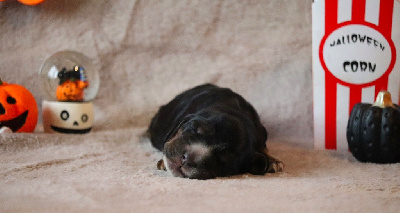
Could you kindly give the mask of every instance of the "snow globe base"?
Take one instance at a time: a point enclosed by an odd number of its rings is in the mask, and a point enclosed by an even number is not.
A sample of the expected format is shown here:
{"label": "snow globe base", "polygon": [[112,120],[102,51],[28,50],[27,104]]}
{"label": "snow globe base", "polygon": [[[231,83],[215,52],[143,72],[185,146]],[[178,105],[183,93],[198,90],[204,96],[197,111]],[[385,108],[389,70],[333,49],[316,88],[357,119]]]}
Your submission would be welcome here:
{"label": "snow globe base", "polygon": [[93,104],[91,101],[87,102],[68,102],[50,101],[44,100],[42,103],[42,110],[44,131],[48,133],[59,133],[78,134],[82,134],[90,132],[92,128],[93,120]]}

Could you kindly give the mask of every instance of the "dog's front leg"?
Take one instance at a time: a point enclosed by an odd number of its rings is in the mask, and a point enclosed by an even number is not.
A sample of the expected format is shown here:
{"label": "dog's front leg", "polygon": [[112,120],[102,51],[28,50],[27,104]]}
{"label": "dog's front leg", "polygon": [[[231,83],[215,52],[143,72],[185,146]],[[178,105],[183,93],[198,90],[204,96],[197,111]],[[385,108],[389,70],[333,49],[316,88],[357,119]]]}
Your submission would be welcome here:
{"label": "dog's front leg", "polygon": [[269,155],[267,148],[266,150],[265,148],[264,153],[266,154],[267,158],[267,165],[266,172],[269,173],[282,172],[284,167],[284,166],[283,162],[276,158]]}

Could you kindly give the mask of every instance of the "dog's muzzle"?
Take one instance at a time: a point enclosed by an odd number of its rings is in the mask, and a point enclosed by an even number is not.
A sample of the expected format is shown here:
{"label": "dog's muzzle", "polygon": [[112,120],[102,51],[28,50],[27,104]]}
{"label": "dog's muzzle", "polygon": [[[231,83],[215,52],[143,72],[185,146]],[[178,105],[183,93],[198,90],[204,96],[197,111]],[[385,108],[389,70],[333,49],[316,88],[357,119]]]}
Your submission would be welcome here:
{"label": "dog's muzzle", "polygon": [[183,136],[179,130],[178,133],[165,144],[164,149],[164,155],[163,159],[166,169],[172,173],[175,176],[179,177],[196,178],[196,176],[199,172],[199,168],[204,162],[204,161],[211,152],[210,148],[205,145],[199,141],[194,139],[189,136]]}

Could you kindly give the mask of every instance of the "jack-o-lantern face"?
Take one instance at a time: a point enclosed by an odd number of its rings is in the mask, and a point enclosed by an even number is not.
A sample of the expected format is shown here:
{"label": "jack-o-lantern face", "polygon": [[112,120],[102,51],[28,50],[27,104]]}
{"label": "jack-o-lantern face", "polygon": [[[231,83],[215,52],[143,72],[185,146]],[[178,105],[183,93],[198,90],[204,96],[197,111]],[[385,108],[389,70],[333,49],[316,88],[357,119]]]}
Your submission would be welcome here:
{"label": "jack-o-lantern face", "polygon": [[10,128],[14,132],[33,132],[36,126],[38,117],[38,111],[36,102],[32,94],[25,88],[19,85],[5,83],[0,81],[0,127],[6,127]]}
{"label": "jack-o-lantern face", "polygon": [[93,120],[93,108],[91,102],[82,102],[78,103],[72,102],[43,102],[43,107],[44,125],[45,131],[49,132],[50,128],[54,132],[65,133],[69,133],[78,134],[87,133],[91,131]]}

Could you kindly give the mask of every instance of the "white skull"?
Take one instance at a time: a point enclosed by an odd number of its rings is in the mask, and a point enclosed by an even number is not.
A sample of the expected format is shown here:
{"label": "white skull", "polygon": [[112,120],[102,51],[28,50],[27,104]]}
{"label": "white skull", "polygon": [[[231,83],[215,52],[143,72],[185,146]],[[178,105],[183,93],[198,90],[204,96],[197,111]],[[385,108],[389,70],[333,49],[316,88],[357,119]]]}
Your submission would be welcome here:
{"label": "white skull", "polygon": [[73,133],[78,134],[90,132],[92,127],[93,119],[93,107],[92,102],[61,102],[47,101],[43,101],[42,107],[43,121],[44,128],[45,132]]}

